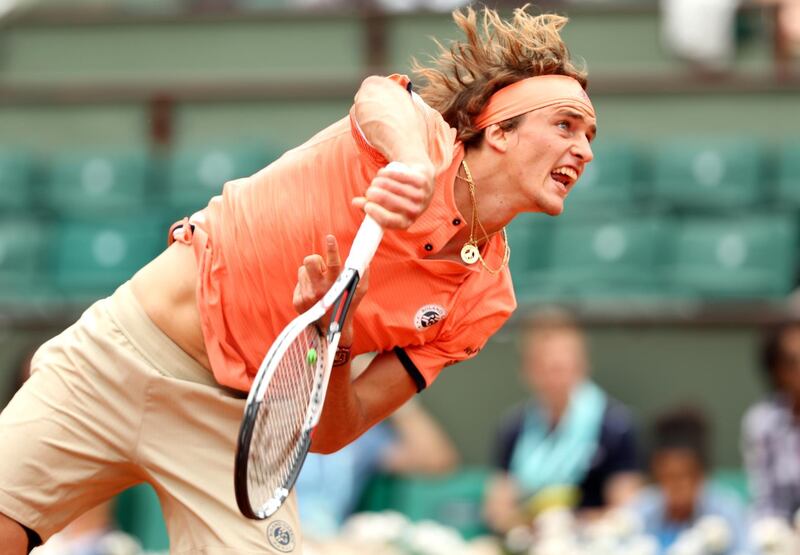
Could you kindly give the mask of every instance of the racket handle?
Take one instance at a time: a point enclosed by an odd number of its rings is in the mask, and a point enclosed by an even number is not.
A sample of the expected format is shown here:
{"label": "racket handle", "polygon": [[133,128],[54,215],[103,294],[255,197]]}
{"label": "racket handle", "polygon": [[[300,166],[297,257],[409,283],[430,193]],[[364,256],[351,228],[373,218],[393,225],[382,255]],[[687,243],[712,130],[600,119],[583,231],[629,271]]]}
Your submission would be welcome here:
{"label": "racket handle", "polygon": [[[349,255],[344,266],[358,270],[359,276],[363,276],[364,271],[367,266],[373,257],[382,239],[383,233],[383,229],[371,216],[367,215],[359,229],[355,238]],[[397,161],[392,161],[385,168],[400,172],[409,173],[414,171],[405,164]]]}
{"label": "racket handle", "polygon": [[345,264],[345,268],[352,268],[358,270],[359,276],[363,276],[364,271],[373,257],[383,237],[383,229],[371,216],[367,215],[361,225],[356,235]]}

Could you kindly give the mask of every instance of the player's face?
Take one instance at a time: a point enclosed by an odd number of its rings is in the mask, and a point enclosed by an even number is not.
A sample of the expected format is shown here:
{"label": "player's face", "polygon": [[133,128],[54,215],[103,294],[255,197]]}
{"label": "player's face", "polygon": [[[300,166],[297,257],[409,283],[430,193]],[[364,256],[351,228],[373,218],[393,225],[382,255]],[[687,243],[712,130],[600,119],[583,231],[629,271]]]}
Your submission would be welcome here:
{"label": "player's face", "polygon": [[586,166],[593,158],[591,143],[596,133],[596,121],[585,112],[569,106],[555,106],[529,112],[518,127],[509,134],[509,141],[504,162],[510,180],[522,196],[522,203],[526,211],[540,211],[552,215],[562,214],[565,199],[582,174]]}

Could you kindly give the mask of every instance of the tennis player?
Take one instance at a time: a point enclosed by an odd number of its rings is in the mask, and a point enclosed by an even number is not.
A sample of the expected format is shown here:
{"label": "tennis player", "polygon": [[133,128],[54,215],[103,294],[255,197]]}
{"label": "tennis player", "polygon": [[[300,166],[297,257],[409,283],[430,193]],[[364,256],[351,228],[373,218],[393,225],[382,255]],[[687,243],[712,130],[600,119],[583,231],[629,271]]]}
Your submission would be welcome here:
{"label": "tennis player", "polygon": [[[230,182],[207,208],[170,229],[171,246],[108,298],[91,306],[74,325],[42,346],[32,360],[33,375],[0,416],[0,543],[5,554],[20,555],[55,533],[82,512],[137,482],[151,482],[163,503],[173,554],[241,554],[302,552],[293,497],[268,521],[250,521],[238,514],[233,487],[234,451],[246,393],[260,362],[279,331],[331,284],[366,212],[388,230],[370,268],[369,288],[360,288],[360,304],[346,327],[312,449],[321,453],[338,450],[433,382],[444,367],[474,356],[515,309],[504,228],[518,213],[536,211],[556,216],[592,156],[595,117],[583,73],[574,67],[559,34],[567,19],[551,15],[533,16],[521,8],[508,21],[486,8],[481,17],[471,9],[453,14],[466,39],[442,51],[430,68],[418,68],[425,83],[418,96],[405,76],[371,77],[363,81],[349,115],[251,177]],[[348,379],[351,355],[381,352],[354,383]],[[405,164],[406,172],[384,169],[391,160]]]}

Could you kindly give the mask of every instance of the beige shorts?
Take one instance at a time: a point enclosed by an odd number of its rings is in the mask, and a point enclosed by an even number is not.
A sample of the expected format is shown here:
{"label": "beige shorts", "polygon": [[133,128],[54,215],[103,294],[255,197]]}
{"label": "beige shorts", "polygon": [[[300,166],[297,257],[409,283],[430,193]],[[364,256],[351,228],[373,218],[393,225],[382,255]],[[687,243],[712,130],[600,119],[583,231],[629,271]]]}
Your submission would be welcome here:
{"label": "beige shorts", "polygon": [[217,385],[210,374],[152,324],[126,283],[111,297],[93,304],[76,323],[41,347],[32,360],[32,376],[0,415],[0,512],[38,533],[44,541],[85,511],[135,483],[149,482],[158,493],[165,514],[173,554],[266,554],[302,553],[295,494],[270,521],[251,521],[240,515],[236,505],[233,485],[234,453],[245,400]]}

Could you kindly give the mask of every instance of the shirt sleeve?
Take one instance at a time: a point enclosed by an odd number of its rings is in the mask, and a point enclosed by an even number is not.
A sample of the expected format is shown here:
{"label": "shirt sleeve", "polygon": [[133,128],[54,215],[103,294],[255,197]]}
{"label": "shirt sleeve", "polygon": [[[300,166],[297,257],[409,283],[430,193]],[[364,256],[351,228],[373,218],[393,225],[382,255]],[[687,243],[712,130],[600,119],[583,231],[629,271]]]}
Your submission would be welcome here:
{"label": "shirt sleeve", "polygon": [[455,310],[445,318],[446,326],[434,340],[422,345],[405,347],[405,353],[424,379],[426,387],[432,384],[443,368],[473,357],[482,349],[487,341],[508,319],[516,305],[509,278],[508,282],[482,295],[477,293],[465,295],[473,298],[473,303],[459,302],[454,303],[459,309]]}
{"label": "shirt sleeve", "polygon": [[[449,127],[438,112],[427,105],[421,97],[412,91],[412,85],[410,80],[406,75],[394,74],[387,77],[406,89],[410,95],[415,108],[421,113],[424,122],[429,154],[438,174],[448,168],[451,162],[455,143],[456,131]],[[355,108],[351,107],[349,118],[352,136],[360,152],[369,166],[376,170],[386,165],[388,161],[385,156],[368,142],[355,117]]]}

